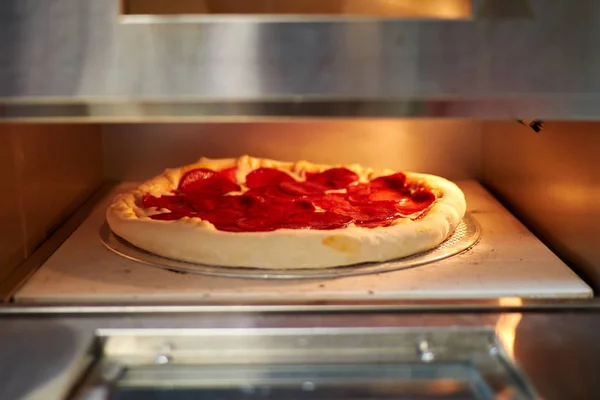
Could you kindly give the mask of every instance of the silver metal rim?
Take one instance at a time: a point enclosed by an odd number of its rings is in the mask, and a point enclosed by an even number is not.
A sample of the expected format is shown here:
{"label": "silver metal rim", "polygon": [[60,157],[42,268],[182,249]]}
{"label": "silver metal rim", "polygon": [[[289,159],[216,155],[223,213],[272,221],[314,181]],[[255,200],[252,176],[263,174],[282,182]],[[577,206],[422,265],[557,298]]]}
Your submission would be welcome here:
{"label": "silver metal rim", "polygon": [[136,247],[112,232],[106,222],[100,227],[100,238],[105,247],[119,255],[133,261],[160,268],[178,272],[224,277],[263,279],[307,279],[336,278],[379,273],[412,268],[442,260],[459,254],[471,248],[481,239],[481,229],[479,224],[471,214],[467,214],[451,236],[434,249],[408,257],[385,262],[354,264],[356,265],[319,269],[300,269],[286,270],[233,267],[224,267],[193,263],[175,260],[156,255]]}

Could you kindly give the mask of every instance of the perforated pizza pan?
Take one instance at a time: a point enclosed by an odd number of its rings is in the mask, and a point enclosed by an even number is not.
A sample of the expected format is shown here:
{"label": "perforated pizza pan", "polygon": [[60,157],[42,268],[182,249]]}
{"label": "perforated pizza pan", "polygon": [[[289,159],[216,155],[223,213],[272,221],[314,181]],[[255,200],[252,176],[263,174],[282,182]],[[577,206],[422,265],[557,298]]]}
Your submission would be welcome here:
{"label": "perforated pizza pan", "polygon": [[480,226],[472,215],[468,213],[452,235],[437,247],[429,251],[408,257],[380,263],[364,263],[341,267],[320,269],[301,269],[285,270],[233,267],[224,267],[184,262],[162,257],[143,250],[129,243],[112,232],[107,223],[103,224],[100,230],[100,237],[102,242],[108,249],[121,256],[131,260],[152,266],[179,272],[226,277],[265,279],[307,279],[334,278],[379,273],[407,269],[442,260],[461,253],[472,247],[479,241],[481,234]]}

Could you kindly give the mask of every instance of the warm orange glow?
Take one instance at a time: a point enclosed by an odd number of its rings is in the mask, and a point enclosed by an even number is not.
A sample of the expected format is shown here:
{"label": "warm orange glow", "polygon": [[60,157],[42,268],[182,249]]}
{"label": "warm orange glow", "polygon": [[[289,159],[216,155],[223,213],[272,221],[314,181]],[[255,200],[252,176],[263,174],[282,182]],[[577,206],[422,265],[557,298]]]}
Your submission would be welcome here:
{"label": "warm orange glow", "polygon": [[344,0],[342,8],[342,14],[366,14],[385,15],[403,17],[419,17],[442,18],[464,18],[470,16],[471,10],[470,2],[460,0],[376,0],[372,1],[356,0]]}
{"label": "warm orange glow", "polygon": [[448,395],[460,392],[460,391],[465,389],[464,387],[464,383],[454,379],[439,379],[428,383],[428,393],[433,394],[444,395]]}
{"label": "warm orange glow", "polygon": [[[516,333],[516,330],[522,318],[522,313],[508,313],[506,314],[502,314],[498,320],[495,327],[495,331],[497,335],[502,342],[507,353],[512,358],[514,358],[514,345]],[[522,299],[518,298],[503,298],[499,299],[499,306],[522,306]]]}
{"label": "warm orange glow", "polygon": [[278,0],[129,0],[123,0],[123,9],[125,14],[257,14],[293,14],[300,15],[304,14],[331,15],[361,15],[388,16],[412,18],[467,18],[471,16],[471,0],[288,0],[284,1]]}

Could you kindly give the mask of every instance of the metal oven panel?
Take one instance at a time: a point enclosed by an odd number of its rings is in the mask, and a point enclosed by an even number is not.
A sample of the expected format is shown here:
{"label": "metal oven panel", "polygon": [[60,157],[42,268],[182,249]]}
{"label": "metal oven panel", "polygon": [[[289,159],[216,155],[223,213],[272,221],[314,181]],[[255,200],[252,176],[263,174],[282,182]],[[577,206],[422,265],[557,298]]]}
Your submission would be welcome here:
{"label": "metal oven panel", "polygon": [[387,168],[402,171],[413,171],[438,175],[451,179],[481,179],[482,149],[481,121],[468,120],[430,119],[419,120],[411,119],[340,119],[296,120],[287,118],[276,122],[272,121],[229,123],[210,123],[112,124],[103,126],[105,178],[117,181],[144,181],[168,168],[195,162],[202,156],[213,158],[238,157],[243,154],[289,161],[307,160],[312,162],[326,164],[359,164],[375,168]]}
{"label": "metal oven panel", "polygon": [[147,398],[164,399],[212,398],[227,399],[395,399],[533,399],[536,395],[507,355],[492,328],[354,328],[199,330],[100,330],[97,339],[97,362],[72,399],[104,399],[135,400]]}
{"label": "metal oven panel", "polygon": [[100,118],[113,121],[125,119],[140,122],[150,118],[178,120],[185,118],[262,115],[267,116],[416,116],[494,118],[597,118],[599,99],[598,59],[595,54],[600,42],[597,30],[600,3],[595,0],[503,0],[472,0],[474,18],[457,20],[351,18],[337,17],[328,19],[210,16],[204,19],[187,16],[121,16],[119,0],[8,0],[0,3],[0,33],[4,66],[0,70],[0,97],[9,103],[0,107],[0,118]]}
{"label": "metal oven panel", "polygon": [[539,134],[523,126],[508,122],[485,123],[483,132],[484,154],[483,160],[484,182],[523,222],[570,266],[589,282],[596,290],[600,289],[600,248],[598,244],[600,229],[600,124],[589,122],[565,122],[545,121]]}

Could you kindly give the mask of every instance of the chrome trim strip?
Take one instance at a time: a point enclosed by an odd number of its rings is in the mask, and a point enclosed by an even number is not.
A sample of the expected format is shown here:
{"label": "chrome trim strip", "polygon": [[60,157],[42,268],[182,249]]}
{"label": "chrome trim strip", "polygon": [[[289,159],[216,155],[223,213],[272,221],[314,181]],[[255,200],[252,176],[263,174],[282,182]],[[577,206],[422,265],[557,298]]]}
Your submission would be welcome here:
{"label": "chrome trim strip", "polygon": [[421,16],[417,17],[380,16],[338,15],[262,15],[258,14],[250,15],[222,14],[203,14],[169,15],[129,14],[120,16],[120,22],[126,24],[188,24],[233,23],[249,22],[254,23],[312,23],[363,23],[396,22],[417,21],[424,22],[447,21],[471,21],[474,17],[454,18],[441,18]]}
{"label": "chrome trim strip", "polygon": [[375,313],[449,313],[453,314],[471,312],[484,313],[539,312],[596,311],[600,310],[600,301],[595,300],[583,301],[570,301],[562,302],[550,300],[524,301],[524,305],[516,306],[500,306],[497,301],[467,301],[458,303],[440,302],[426,302],[411,304],[398,302],[394,304],[335,304],[331,302],[324,304],[252,305],[221,304],[215,305],[147,305],[77,306],[61,305],[43,306],[38,305],[18,306],[13,305],[0,307],[0,317],[34,315],[79,315],[102,314],[171,314],[224,313],[228,314],[237,313]]}
{"label": "chrome trim strip", "polygon": [[21,101],[0,100],[0,121],[56,120],[117,121],[143,122],[154,121],[182,121],[229,120],[239,118],[347,118],[352,117],[375,118],[465,118],[488,119],[577,119],[596,120],[600,118],[600,96],[553,96],[511,99],[415,99],[359,100],[327,98],[313,99],[233,100],[193,100],[178,99],[154,101],[110,99],[69,101],[44,99],[32,99]]}

